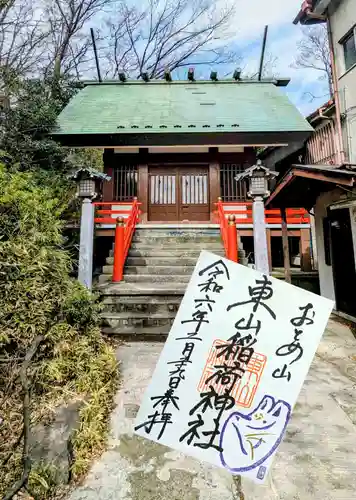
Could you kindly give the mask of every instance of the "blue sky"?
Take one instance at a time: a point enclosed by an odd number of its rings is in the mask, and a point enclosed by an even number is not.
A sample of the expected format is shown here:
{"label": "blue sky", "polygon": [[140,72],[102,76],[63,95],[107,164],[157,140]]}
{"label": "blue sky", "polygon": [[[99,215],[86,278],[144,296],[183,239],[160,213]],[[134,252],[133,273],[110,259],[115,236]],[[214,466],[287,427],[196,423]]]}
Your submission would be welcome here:
{"label": "blue sky", "polygon": [[[288,96],[304,115],[309,114],[328,99],[326,81],[319,81],[319,71],[303,69],[295,69],[291,67],[295,59],[297,51],[297,44],[302,35],[301,27],[292,24],[303,0],[235,0],[236,10],[234,25],[236,32],[235,42],[243,56],[245,72],[253,73],[257,71],[261,49],[264,26],[269,24],[269,36],[267,44],[267,53],[271,53],[278,58],[273,72],[281,77],[291,77],[291,82],[286,89]],[[312,101],[307,92],[319,97]]]}
{"label": "blue sky", "polygon": [[[241,65],[244,73],[249,75],[254,74],[258,71],[264,29],[265,25],[269,25],[269,32],[266,51],[267,59],[270,55],[277,59],[272,70],[274,76],[291,78],[291,84],[284,90],[305,117],[329,99],[327,81],[320,79],[320,72],[312,69],[297,69],[292,67],[298,53],[297,46],[302,37],[302,29],[300,25],[294,26],[293,21],[300,9],[302,0],[214,0],[218,10],[232,4],[235,8],[234,18],[230,22],[226,38],[222,40],[222,44],[226,45],[226,39],[229,47],[237,54],[242,56],[243,61]],[[208,67],[204,65],[196,65],[195,70],[196,78],[207,79],[212,68],[218,70],[219,78],[224,78],[227,74],[232,75],[234,68],[240,64],[227,65],[229,66]],[[177,71],[178,78],[186,78],[186,68]],[[129,5],[141,5],[143,0],[126,0]],[[313,100],[310,94],[318,97]],[[271,76],[265,73],[264,77]]]}

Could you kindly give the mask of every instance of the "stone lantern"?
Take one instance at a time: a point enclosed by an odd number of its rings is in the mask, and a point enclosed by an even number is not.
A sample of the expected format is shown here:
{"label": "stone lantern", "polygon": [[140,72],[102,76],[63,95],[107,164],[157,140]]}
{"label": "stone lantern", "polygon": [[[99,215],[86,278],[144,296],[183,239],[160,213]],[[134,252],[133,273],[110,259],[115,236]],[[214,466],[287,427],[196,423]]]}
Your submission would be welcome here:
{"label": "stone lantern", "polygon": [[76,196],[82,200],[81,211],[80,236],[79,265],[78,280],[91,291],[92,285],[93,253],[94,229],[94,209],[93,200],[98,197],[102,190],[102,183],[110,178],[105,174],[86,167],[82,167],[71,173],[68,178],[75,180],[77,184],[77,191]]}
{"label": "stone lantern", "polygon": [[277,176],[278,172],[272,171],[263,165],[259,159],[256,164],[250,167],[240,174],[235,177],[236,182],[247,178],[249,185],[248,195],[253,199],[253,223],[254,245],[255,265],[257,270],[264,274],[269,274],[268,252],[266,231],[264,199],[269,196],[269,180]]}

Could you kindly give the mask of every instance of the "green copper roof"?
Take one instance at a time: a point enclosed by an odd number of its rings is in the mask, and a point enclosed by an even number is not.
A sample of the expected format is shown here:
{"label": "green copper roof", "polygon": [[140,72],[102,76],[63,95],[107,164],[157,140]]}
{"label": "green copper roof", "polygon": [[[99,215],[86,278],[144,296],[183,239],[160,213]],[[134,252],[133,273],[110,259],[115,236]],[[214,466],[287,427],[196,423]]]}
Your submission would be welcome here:
{"label": "green copper roof", "polygon": [[217,82],[206,81],[188,82],[180,81],[176,82],[152,81],[147,83],[139,82],[89,84],[74,97],[59,116],[57,129],[54,135],[121,134],[180,133],[231,132],[308,132],[313,130],[282,90],[271,83],[246,81],[242,82],[229,81]]}

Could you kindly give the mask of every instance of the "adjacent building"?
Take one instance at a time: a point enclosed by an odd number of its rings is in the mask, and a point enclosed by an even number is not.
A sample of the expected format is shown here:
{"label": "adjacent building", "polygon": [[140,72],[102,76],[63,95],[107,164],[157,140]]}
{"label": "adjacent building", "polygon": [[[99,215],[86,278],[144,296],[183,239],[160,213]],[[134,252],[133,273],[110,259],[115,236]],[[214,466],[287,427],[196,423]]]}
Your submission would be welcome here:
{"label": "adjacent building", "polygon": [[340,156],[339,163],[356,163],[356,64],[356,0],[306,0],[294,22],[304,25],[310,25],[318,23],[326,23],[329,38],[334,85],[336,110],[341,122],[342,134],[342,143],[338,145]]}
{"label": "adjacent building", "polygon": [[317,110],[309,119],[315,130],[302,149],[298,145],[292,150],[288,151],[280,148],[275,152],[268,152],[266,161],[273,164],[278,163],[281,176],[275,189],[267,203],[269,207],[296,206],[302,206],[314,213],[316,250],[320,280],[321,294],[336,301],[336,310],[342,315],[351,319],[356,318],[356,302],[355,298],[356,280],[356,189],[354,188],[356,176],[356,0],[309,0],[304,2],[302,8],[294,22],[306,25],[318,23],[326,23],[328,29],[333,75],[334,99]]}

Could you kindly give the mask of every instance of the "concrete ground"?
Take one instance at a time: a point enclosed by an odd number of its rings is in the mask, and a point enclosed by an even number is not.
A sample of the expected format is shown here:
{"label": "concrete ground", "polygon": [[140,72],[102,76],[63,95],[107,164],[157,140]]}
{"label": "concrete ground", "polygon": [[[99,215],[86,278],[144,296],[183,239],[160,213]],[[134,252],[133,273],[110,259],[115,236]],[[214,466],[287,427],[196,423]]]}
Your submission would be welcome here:
{"label": "concrete ground", "polygon": [[332,318],[329,323],[297,403],[284,440],[278,451],[266,484],[261,486],[243,479],[241,484],[224,470],[212,467],[164,447],[132,435],[133,422],[144,391],[149,381],[162,347],[160,343],[126,343],[118,348],[117,354],[121,364],[122,383],[116,397],[117,406],[112,415],[109,448],[93,466],[84,483],[71,493],[69,500],[273,500],[351,500],[356,498],[356,342],[349,328]]}

